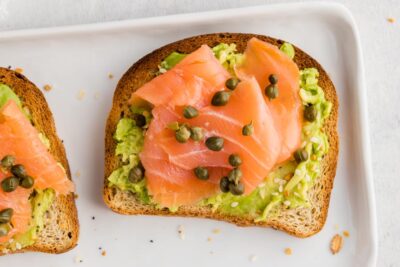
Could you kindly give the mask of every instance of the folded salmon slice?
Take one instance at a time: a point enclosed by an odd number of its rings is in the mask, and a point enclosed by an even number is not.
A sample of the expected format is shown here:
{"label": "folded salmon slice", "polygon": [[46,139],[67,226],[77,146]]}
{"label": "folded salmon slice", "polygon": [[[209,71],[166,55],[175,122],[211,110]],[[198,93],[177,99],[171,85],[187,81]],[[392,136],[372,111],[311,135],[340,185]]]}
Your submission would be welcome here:
{"label": "folded salmon slice", "polygon": [[154,118],[146,134],[143,150],[140,154],[141,161],[146,171],[147,187],[154,200],[163,207],[177,207],[181,205],[195,203],[206,197],[213,196],[218,190],[220,177],[228,171],[222,167],[210,168],[210,176],[209,180],[205,181],[198,180],[191,169],[189,170],[176,165],[171,162],[167,153],[163,150],[159,144],[158,138],[159,134],[165,130],[168,123],[176,119],[173,113],[163,112],[168,109],[164,107],[157,107],[152,110]]}
{"label": "folded salmon slice", "polygon": [[[34,178],[34,188],[41,189],[52,188],[58,193],[63,194],[67,194],[74,191],[74,186],[71,180],[69,180],[64,170],[51,154],[39,138],[39,133],[36,129],[26,117],[14,101],[10,100],[4,105],[0,111],[0,159],[7,155],[11,155],[15,157],[17,163],[24,166],[28,174]],[[0,189],[0,210],[7,208],[14,208],[14,214],[12,218],[13,228],[8,235],[0,239],[0,242],[7,240],[16,233],[21,233],[27,230],[27,227],[30,221],[31,211],[31,207],[28,199],[33,189],[24,189],[19,187],[14,192],[6,193]],[[1,180],[11,174],[0,171]]]}
{"label": "folded salmon slice", "polygon": [[134,102],[136,98],[141,98],[151,103],[155,106],[162,105],[168,105],[172,107],[182,105],[192,105],[197,107],[201,107],[209,104],[213,94],[217,91],[222,90],[225,82],[230,76],[215,57],[212,51],[207,45],[203,45],[198,49],[187,56],[180,62],[170,70],[147,83],[137,90],[132,96],[130,103]]}
{"label": "folded salmon slice", "polygon": [[282,140],[282,147],[278,162],[282,162],[290,158],[295,150],[299,147],[301,142],[302,116],[302,104],[299,93],[299,70],[295,62],[275,46],[260,40],[256,38],[252,38],[248,43],[244,55],[244,60],[242,65],[235,70],[240,79],[244,79],[254,76],[257,80],[262,91],[270,84],[268,80],[269,74],[276,74],[278,78],[279,95],[276,99],[270,100],[265,96],[265,101],[273,114],[274,122],[278,130]]}
{"label": "folded salmon slice", "polygon": [[[181,112],[175,114],[175,118],[180,117],[178,121],[186,123],[192,126],[199,126],[206,130],[206,137],[213,136],[218,136],[223,138],[225,142],[223,150],[218,152],[212,151],[207,148],[203,142],[188,141],[187,143],[180,144],[175,140],[173,131],[166,129],[159,135],[159,144],[168,155],[171,163],[175,164],[189,170],[196,168],[198,166],[211,166],[215,167],[220,166],[231,168],[228,163],[228,158],[230,154],[237,154],[242,158],[243,163],[240,167],[243,173],[242,181],[245,185],[245,192],[249,193],[261,182],[274,166],[280,153],[280,147],[281,139],[275,128],[271,114],[268,108],[265,104],[264,99],[258,84],[254,78],[247,81],[242,81],[232,93],[229,101],[227,105],[222,107],[208,106],[200,110],[198,117],[191,119],[184,119],[180,108],[176,108]],[[254,133],[250,136],[242,136],[242,127],[248,123],[252,122],[254,129]],[[252,105],[243,105],[243,99],[245,99]],[[164,110],[165,113],[170,111]]]}

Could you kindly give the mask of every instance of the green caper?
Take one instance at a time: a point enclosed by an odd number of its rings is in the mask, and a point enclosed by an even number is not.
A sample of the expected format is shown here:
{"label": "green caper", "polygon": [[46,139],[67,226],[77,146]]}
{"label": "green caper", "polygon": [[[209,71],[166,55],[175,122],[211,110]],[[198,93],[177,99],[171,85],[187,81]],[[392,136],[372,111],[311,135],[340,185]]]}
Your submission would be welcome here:
{"label": "green caper", "polygon": [[237,184],[242,176],[242,173],[240,169],[239,168],[235,168],[228,173],[228,177],[229,181],[234,183]]}
{"label": "green caper", "polygon": [[13,166],[11,165],[13,165],[15,161],[15,157],[11,155],[6,155],[6,157],[5,155],[1,161],[1,166],[4,168],[9,168]]}
{"label": "green caper", "polygon": [[218,91],[220,92],[216,92],[213,97],[211,103],[214,106],[223,106],[227,104],[229,100],[230,96],[230,93],[225,91]]}
{"label": "green caper", "polygon": [[306,106],[304,110],[304,117],[307,121],[311,122],[315,121],[315,120],[317,117],[317,112],[316,108],[312,105],[308,106]]}
{"label": "green caper", "polygon": [[254,131],[254,127],[251,121],[249,124],[245,125],[242,129],[242,133],[244,136],[248,136],[252,135]]}
{"label": "green caper", "polygon": [[130,170],[128,178],[130,182],[135,183],[136,183],[142,180],[144,176],[144,169],[139,166],[135,166]]}
{"label": "green caper", "polygon": [[195,107],[191,106],[186,106],[183,111],[183,116],[188,119],[194,118],[198,116],[198,111]]}
{"label": "green caper", "polygon": [[9,208],[7,208],[0,211],[0,224],[9,223],[12,217],[13,213],[13,209]]}
{"label": "green caper", "polygon": [[273,74],[272,74],[270,75],[269,75],[268,79],[270,83],[274,85],[278,83],[278,79],[277,75]]}
{"label": "green caper", "polygon": [[224,145],[224,139],[220,137],[216,136],[212,136],[214,137],[208,137],[205,143],[207,147],[208,148],[213,151],[218,151],[222,150],[222,149]]}
{"label": "green caper", "polygon": [[19,179],[15,177],[11,176],[11,177],[6,178],[1,182],[1,186],[4,192],[11,192],[17,189],[17,188],[19,184]]}
{"label": "green caper", "polygon": [[20,186],[27,189],[31,188],[34,184],[34,179],[30,176],[29,175],[21,179],[20,180]]}
{"label": "green caper", "polygon": [[134,116],[133,117],[136,124],[136,126],[140,127],[144,127],[147,123],[146,121],[146,117],[144,115],[140,114],[134,114]]}
{"label": "green caper", "polygon": [[236,183],[238,184],[232,183],[230,183],[229,186],[229,191],[234,195],[242,195],[244,192],[244,184],[241,182]]}
{"label": "green caper", "polygon": [[242,163],[242,161],[239,155],[235,154],[231,154],[228,159],[230,165],[234,167],[237,167],[241,165]]}
{"label": "green caper", "polygon": [[27,174],[24,166],[20,164],[18,164],[11,167],[11,173],[15,176],[21,179],[25,177]]}
{"label": "green caper", "polygon": [[11,227],[7,224],[0,224],[0,237],[6,236],[9,232]]}
{"label": "green caper", "polygon": [[271,84],[266,87],[265,92],[266,96],[271,100],[272,99],[274,99],[278,97],[279,93],[277,85]]}
{"label": "green caper", "polygon": [[229,186],[230,182],[228,178],[229,177],[224,176],[226,177],[222,177],[220,181],[220,187],[221,191],[225,193],[229,192]]}
{"label": "green caper", "polygon": [[202,128],[200,127],[193,127],[189,130],[191,130],[191,133],[190,138],[195,141],[199,141],[203,139],[204,137],[204,132]]}
{"label": "green caper", "polygon": [[308,159],[308,155],[307,151],[303,149],[301,149],[297,150],[294,154],[294,157],[297,163],[299,163],[307,160]]}
{"label": "green caper", "polygon": [[231,78],[227,80],[226,81],[225,86],[230,90],[235,90],[240,81],[239,79],[235,78]]}
{"label": "green caper", "polygon": [[176,132],[175,131],[175,136],[176,140],[180,143],[184,143],[187,142],[190,137],[191,133],[187,126],[183,125],[182,124]]}
{"label": "green caper", "polygon": [[205,180],[209,179],[209,173],[207,168],[201,167],[197,167],[194,169],[194,173],[197,178],[201,180]]}

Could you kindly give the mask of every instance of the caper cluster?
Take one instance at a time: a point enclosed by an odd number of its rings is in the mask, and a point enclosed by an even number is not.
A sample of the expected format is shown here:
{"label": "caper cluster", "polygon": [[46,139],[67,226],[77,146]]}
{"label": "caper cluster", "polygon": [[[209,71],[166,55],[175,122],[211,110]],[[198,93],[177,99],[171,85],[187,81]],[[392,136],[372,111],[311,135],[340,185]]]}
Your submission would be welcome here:
{"label": "caper cluster", "polygon": [[31,188],[34,184],[34,179],[30,176],[27,173],[24,166],[20,164],[18,164],[14,165],[15,161],[14,157],[10,155],[6,155],[1,161],[1,167],[6,170],[10,171],[12,175],[4,179],[1,183],[1,187],[4,192],[12,192],[17,189],[18,186],[20,186],[27,189]]}
{"label": "caper cluster", "polygon": [[180,124],[177,122],[176,122],[169,124],[169,128],[175,131],[175,139],[180,143],[186,143],[189,139],[189,138],[195,141],[201,141],[204,137],[204,132],[203,128],[195,126],[191,127],[186,124]]}
{"label": "caper cluster", "polygon": [[277,75],[273,74],[271,74],[268,78],[268,79],[270,83],[265,89],[265,93],[266,95],[269,99],[270,100],[277,98],[279,94],[278,85],[277,86],[278,80],[278,79]]}
{"label": "caper cluster", "polygon": [[[216,92],[212,98],[211,103],[214,106],[223,106],[227,104],[230,98],[231,94],[231,92],[227,91],[218,91],[220,92]],[[226,80],[225,84],[226,88],[230,90],[231,91],[235,90],[238,85],[240,82],[240,80],[236,78],[231,78],[227,80]]]}
{"label": "caper cluster", "polygon": [[220,181],[220,187],[221,191],[225,193],[229,192],[235,195],[241,195],[244,193],[244,189],[245,189],[244,185],[241,181],[242,173],[239,167],[242,163],[242,161],[239,155],[235,154],[231,154],[228,159],[230,165],[234,168],[229,172],[227,176],[222,177]]}

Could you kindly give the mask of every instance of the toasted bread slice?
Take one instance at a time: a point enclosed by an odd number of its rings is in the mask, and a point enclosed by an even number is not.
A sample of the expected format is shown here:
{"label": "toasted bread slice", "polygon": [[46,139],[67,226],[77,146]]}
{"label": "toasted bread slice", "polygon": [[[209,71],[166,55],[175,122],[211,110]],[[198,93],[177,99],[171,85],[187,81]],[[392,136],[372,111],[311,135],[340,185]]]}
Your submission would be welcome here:
{"label": "toasted bread slice", "polygon": [[[46,215],[44,228],[39,234],[38,238],[33,245],[14,252],[10,251],[10,253],[18,253],[30,251],[36,251],[50,253],[62,253],[76,247],[79,233],[79,226],[74,194],[73,192],[68,195],[58,195]],[[0,67],[0,83],[8,85],[18,95],[30,112],[32,117],[32,122],[39,132],[44,133],[50,142],[50,152],[58,162],[60,162],[65,169],[70,180],[71,174],[64,147],[62,141],[58,138],[52,114],[46,101],[41,91],[23,75],[14,71]]]}
{"label": "toasted bread slice", "polygon": [[330,116],[325,122],[323,129],[328,136],[330,147],[329,153],[324,158],[322,164],[323,171],[321,176],[309,191],[309,196],[311,207],[305,208],[286,209],[282,208],[276,217],[268,218],[266,222],[254,222],[252,218],[240,216],[232,216],[212,211],[210,207],[190,206],[181,206],[177,212],[172,213],[167,210],[161,210],[148,205],[144,205],[137,201],[135,194],[108,187],[107,178],[120,164],[119,158],[115,156],[116,141],[112,138],[121,115],[129,111],[128,102],[133,92],[152,79],[158,71],[158,64],[173,51],[185,53],[191,53],[204,43],[212,47],[220,43],[235,43],[239,52],[243,52],[249,39],[255,37],[275,45],[280,46],[283,41],[261,35],[234,33],[221,33],[196,36],[175,42],[162,47],[145,56],[133,65],[123,76],[117,86],[113,100],[113,105],[106,124],[105,151],[105,179],[103,196],[106,204],[115,212],[123,214],[137,214],[183,216],[202,217],[226,221],[242,226],[257,226],[271,227],[281,230],[298,237],[308,237],[320,231],[325,223],[336,170],[338,154],[338,135],[337,130],[338,108],[338,100],[334,86],[327,74],[318,62],[298,48],[295,48],[295,61],[300,69],[313,67],[319,70],[319,84],[324,90],[326,99],[333,103],[333,107]]}

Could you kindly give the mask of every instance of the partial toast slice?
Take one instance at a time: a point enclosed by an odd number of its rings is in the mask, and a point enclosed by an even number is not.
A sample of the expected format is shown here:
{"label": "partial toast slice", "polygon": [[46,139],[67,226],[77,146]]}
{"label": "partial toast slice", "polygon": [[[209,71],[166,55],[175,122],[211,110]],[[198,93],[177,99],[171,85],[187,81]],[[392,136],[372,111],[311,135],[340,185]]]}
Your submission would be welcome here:
{"label": "partial toast slice", "polygon": [[[39,233],[38,238],[33,245],[14,252],[10,251],[10,253],[18,253],[30,251],[36,251],[50,253],[62,253],[71,249],[77,245],[79,230],[79,226],[74,194],[73,192],[68,195],[58,195],[46,215],[44,229]],[[8,85],[18,95],[30,112],[32,117],[32,122],[39,132],[44,133],[50,142],[50,152],[58,162],[60,162],[65,169],[69,179],[71,179],[71,174],[63,143],[57,135],[53,117],[45,98],[40,90],[22,74],[5,68],[0,68],[0,83]]]}
{"label": "partial toast slice", "polygon": [[278,40],[270,37],[252,34],[232,33],[218,33],[197,36],[175,42],[162,47],[143,57],[126,72],[118,83],[113,100],[113,105],[106,124],[105,151],[105,165],[104,190],[103,195],[105,203],[115,212],[123,214],[136,214],[202,217],[226,221],[242,226],[251,226],[255,225],[274,228],[285,231],[290,234],[299,237],[308,237],[320,231],[326,220],[336,169],[338,154],[338,135],[337,130],[338,108],[338,100],[334,86],[327,74],[318,62],[295,46],[295,61],[300,69],[313,67],[319,70],[319,84],[324,90],[326,99],[333,104],[331,114],[325,122],[323,130],[328,136],[330,147],[329,153],[324,158],[322,164],[322,174],[313,187],[309,190],[310,208],[281,209],[276,217],[268,218],[266,222],[255,222],[249,217],[232,216],[212,211],[210,207],[188,206],[181,206],[177,212],[172,213],[167,210],[160,210],[148,205],[144,205],[137,201],[135,194],[108,187],[107,177],[121,164],[115,154],[116,143],[113,137],[118,122],[122,114],[128,112],[128,101],[134,91],[153,78],[158,71],[158,64],[173,51],[185,53],[190,53],[205,43],[211,47],[221,43],[235,43],[239,52],[243,52],[249,39],[256,37],[262,40],[278,46],[282,44],[283,40]]}

